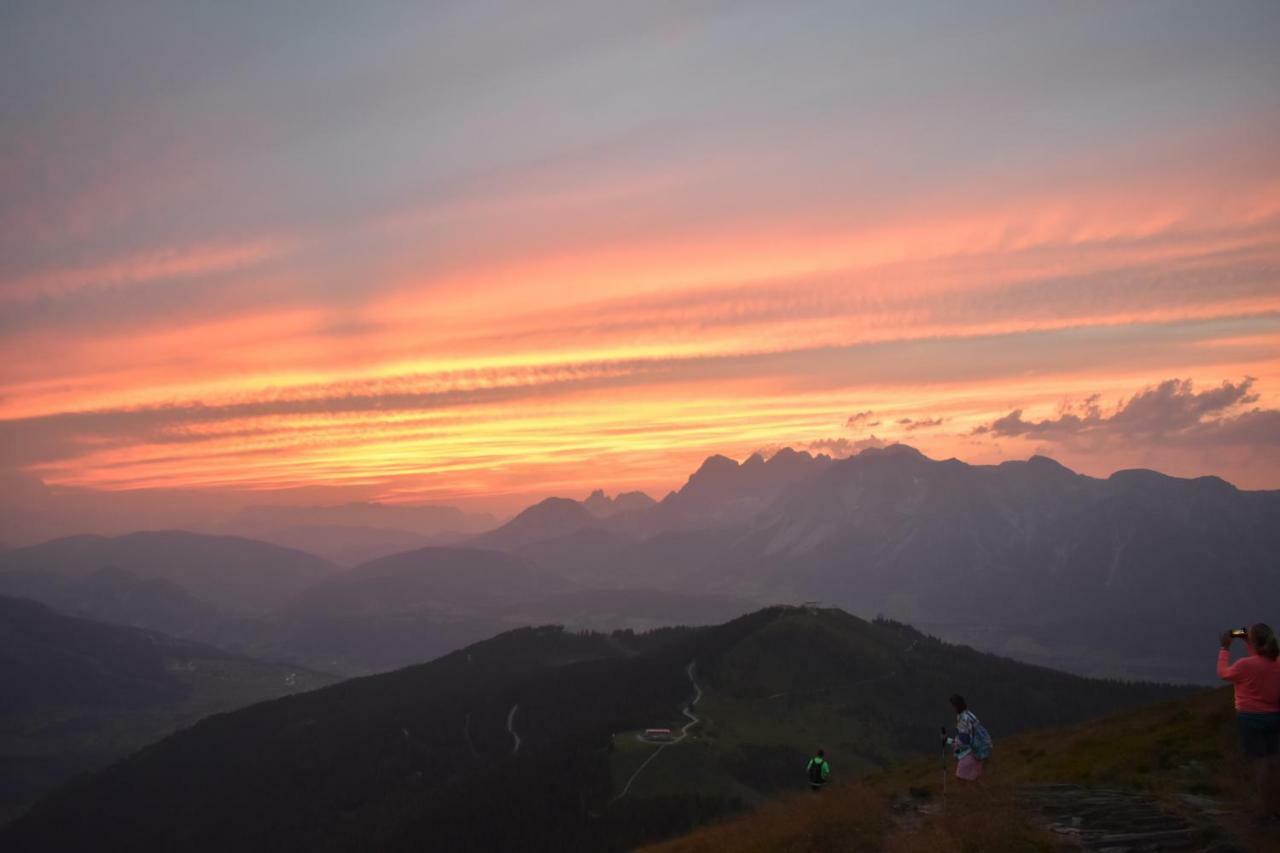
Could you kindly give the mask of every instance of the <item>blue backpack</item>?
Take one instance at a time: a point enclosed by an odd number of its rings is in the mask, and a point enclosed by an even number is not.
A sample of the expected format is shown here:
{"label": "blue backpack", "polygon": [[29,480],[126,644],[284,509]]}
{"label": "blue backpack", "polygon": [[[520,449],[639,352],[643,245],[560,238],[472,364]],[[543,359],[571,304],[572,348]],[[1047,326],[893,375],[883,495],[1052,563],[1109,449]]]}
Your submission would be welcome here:
{"label": "blue backpack", "polygon": [[993,741],[988,731],[975,716],[970,746],[976,757],[980,760],[985,760],[990,756],[993,749]]}

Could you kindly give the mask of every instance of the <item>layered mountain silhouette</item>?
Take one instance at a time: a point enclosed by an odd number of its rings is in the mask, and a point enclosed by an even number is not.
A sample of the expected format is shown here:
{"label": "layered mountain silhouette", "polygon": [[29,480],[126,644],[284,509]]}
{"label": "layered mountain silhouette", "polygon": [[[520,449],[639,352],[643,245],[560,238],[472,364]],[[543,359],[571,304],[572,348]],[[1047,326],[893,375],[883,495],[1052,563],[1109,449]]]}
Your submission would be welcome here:
{"label": "layered mountain silhouette", "polygon": [[109,566],[124,569],[140,577],[170,581],[210,605],[231,614],[250,615],[266,613],[296,593],[337,570],[336,565],[306,552],[233,536],[215,536],[179,531],[147,531],[112,537],[85,535],[68,537],[0,554],[0,592],[5,591],[9,573],[38,573],[74,584]]}
{"label": "layered mountain silhouette", "polygon": [[235,516],[236,524],[270,526],[327,525],[405,531],[424,536],[432,536],[444,533],[468,533],[494,526],[494,518],[486,513],[466,513],[454,506],[400,505],[373,502],[359,502],[336,505],[307,506],[257,505],[244,508]]}
{"label": "layered mountain silhouette", "polygon": [[374,671],[426,660],[530,620],[521,618],[529,601],[569,589],[569,585],[550,572],[516,556],[496,551],[454,548],[426,548],[382,558],[334,576],[300,593],[264,624],[267,640],[248,649],[266,658],[306,660],[326,670],[348,672]]}
{"label": "layered mountain silhouette", "polygon": [[[0,834],[4,849],[191,850],[618,850],[685,830],[701,821],[741,808],[754,796],[803,784],[803,758],[816,741],[825,745],[835,765],[850,773],[936,747],[937,724],[950,718],[946,695],[962,688],[999,739],[1021,728],[1082,719],[1105,711],[1179,694],[1174,688],[1086,680],[944,644],[897,623],[868,623],[839,611],[772,607],[714,628],[665,630],[646,635],[569,633],[557,628],[519,629],[416,667],[349,682],[210,718],[50,797]],[[689,722],[687,740],[653,759],[656,746],[638,740],[639,729]]]}
{"label": "layered mountain silhouette", "polygon": [[681,489],[668,495],[652,513],[654,519],[643,522],[659,530],[690,529],[733,526],[749,522],[773,504],[786,490],[817,476],[833,464],[831,457],[783,448],[766,461],[761,454],[754,454],[740,464],[722,455],[709,457]]}
{"label": "layered mountain silhouette", "polygon": [[430,545],[453,544],[495,526],[496,520],[488,513],[466,513],[453,506],[405,506],[368,502],[328,506],[292,506],[262,505],[246,507],[220,525],[222,532],[244,536],[313,553],[344,566],[353,566],[381,557]]}
{"label": "layered mountain silhouette", "polygon": [[573,626],[708,624],[765,603],[819,601],[867,616],[884,614],[981,648],[1083,674],[1203,681],[1213,679],[1197,654],[1224,626],[1271,619],[1260,603],[1280,600],[1280,492],[1244,492],[1216,478],[1179,479],[1148,471],[1121,471],[1105,479],[1081,476],[1044,457],[987,466],[933,460],[898,444],[840,460],[788,450],[739,462],[712,456],[677,490],[656,504],[637,494],[543,500],[496,529],[447,547],[418,548],[345,569],[309,554],[243,539],[163,531],[118,537],[73,537],[0,554],[0,592],[29,596],[71,613],[160,630],[242,651],[355,674],[414,663],[521,624],[563,620]]}
{"label": "layered mountain silhouette", "polygon": [[525,545],[559,537],[595,527],[603,523],[602,519],[581,502],[572,499],[552,497],[544,500],[524,510],[501,527],[470,540],[468,544],[482,548],[515,549]]}
{"label": "layered mountain silhouette", "polygon": [[205,535],[181,531],[139,532],[117,537],[79,535],[0,553],[0,594],[30,598],[68,614],[125,626],[143,628],[243,652],[261,644],[263,633],[271,633],[272,614],[297,594],[338,571],[339,567],[312,554],[239,537]]}
{"label": "layered mountain silhouette", "polygon": [[235,624],[235,620],[214,606],[198,598],[176,583],[165,578],[142,576],[131,570],[109,565],[81,576],[70,576],[47,571],[19,570],[0,573],[0,592],[41,602],[67,614],[78,615],[113,624],[150,629],[181,637],[220,637]]}
{"label": "layered mountain silhouette", "polygon": [[[884,613],[982,647],[1083,673],[1202,680],[1212,676],[1191,659],[1225,625],[1267,619],[1258,603],[1280,600],[1280,492],[1245,492],[1217,478],[1179,479],[1148,471],[1121,471],[1104,480],[1080,475],[1045,457],[990,466],[931,460],[910,447],[897,445],[838,460],[785,450],[766,461],[757,454],[740,464],[721,456],[709,458],[682,488],[651,508],[600,518],[567,501],[540,504],[489,536],[487,545],[513,550],[580,583],[604,586],[644,585],[673,592],[731,594],[763,602],[818,600],[868,615]],[[553,506],[556,523],[535,523]]]}
{"label": "layered mountain silhouette", "polygon": [[228,640],[230,647],[265,659],[298,661],[329,671],[353,674],[381,671],[427,660],[514,627],[552,623],[576,627],[647,629],[672,624],[710,624],[753,610],[752,602],[727,596],[682,594],[640,589],[586,589],[521,556],[484,549],[429,547],[376,560],[333,576],[301,592],[267,619],[240,626],[241,634]]}
{"label": "layered mountain silhouette", "polygon": [[647,509],[654,505],[655,501],[644,492],[636,491],[621,493],[611,498],[607,496],[603,489],[597,489],[583,502],[583,506],[594,515],[601,518],[609,517],[621,513]]}
{"label": "layered mountain silhouette", "polygon": [[529,507],[504,525],[471,541],[477,546],[516,549],[589,530],[603,530],[640,538],[665,532],[728,526],[748,521],[771,504],[786,488],[820,471],[833,461],[826,455],[815,456],[784,447],[767,461],[757,453],[740,465],[724,455],[709,456],[681,489],[656,502],[641,492],[622,493],[611,499],[599,489],[582,502],[566,498],[549,498]]}
{"label": "layered mountain silhouette", "polygon": [[348,675],[381,671],[420,662],[518,626],[553,622],[578,627],[647,629],[672,624],[712,624],[755,609],[753,601],[730,595],[681,593],[637,587],[601,589],[572,581],[524,557],[500,551],[458,547],[430,547],[399,553],[344,570],[305,553],[238,538],[164,531],[120,537],[73,537],[0,555],[0,592],[40,601],[68,614],[164,632],[261,659],[280,661]]}
{"label": "layered mountain silhouette", "polygon": [[0,822],[14,815],[45,790],[77,774],[101,767],[206,715],[230,710],[263,700],[332,683],[335,679],[296,667],[267,664],[157,633],[64,616],[30,600],[0,596],[0,739],[0,781]]}

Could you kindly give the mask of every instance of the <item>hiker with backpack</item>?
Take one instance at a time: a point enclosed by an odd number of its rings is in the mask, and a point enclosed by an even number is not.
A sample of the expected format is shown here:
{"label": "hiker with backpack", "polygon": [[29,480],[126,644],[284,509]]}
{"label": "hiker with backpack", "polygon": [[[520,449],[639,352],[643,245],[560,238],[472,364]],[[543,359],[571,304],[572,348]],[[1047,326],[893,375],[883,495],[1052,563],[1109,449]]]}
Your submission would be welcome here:
{"label": "hiker with backpack", "polygon": [[944,736],[944,743],[953,747],[954,756],[957,760],[956,777],[966,781],[976,781],[982,774],[984,763],[990,756],[993,744],[989,733],[973,712],[968,709],[967,704],[962,696],[955,694],[949,700],[957,715],[955,732],[954,736]]}
{"label": "hiker with backpack", "polygon": [[820,791],[827,783],[830,773],[830,767],[825,758],[824,749],[818,749],[815,756],[810,759],[807,765],[807,771],[811,790]]}

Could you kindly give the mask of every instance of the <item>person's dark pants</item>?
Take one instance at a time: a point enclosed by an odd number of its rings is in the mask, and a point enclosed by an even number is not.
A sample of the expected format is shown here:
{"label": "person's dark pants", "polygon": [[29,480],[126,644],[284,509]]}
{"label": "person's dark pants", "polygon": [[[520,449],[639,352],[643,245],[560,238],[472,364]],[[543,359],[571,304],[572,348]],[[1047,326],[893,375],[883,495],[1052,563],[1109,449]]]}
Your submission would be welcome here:
{"label": "person's dark pants", "polygon": [[1237,714],[1237,723],[1241,747],[1245,754],[1252,758],[1263,758],[1280,755],[1280,712],[1272,713],[1260,713],[1242,712]]}

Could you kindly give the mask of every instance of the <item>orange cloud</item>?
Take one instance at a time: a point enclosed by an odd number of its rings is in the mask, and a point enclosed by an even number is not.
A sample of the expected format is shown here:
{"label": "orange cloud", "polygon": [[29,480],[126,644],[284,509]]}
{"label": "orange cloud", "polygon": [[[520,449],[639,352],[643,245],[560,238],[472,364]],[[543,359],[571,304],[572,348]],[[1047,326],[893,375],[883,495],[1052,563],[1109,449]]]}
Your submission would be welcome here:
{"label": "orange cloud", "polygon": [[[79,266],[57,266],[6,280],[2,299],[56,306],[0,334],[0,439],[7,439],[6,463],[38,474],[52,485],[108,489],[287,489],[311,485],[359,487],[391,500],[450,499],[596,486],[668,489],[709,452],[743,453],[780,444],[851,446],[870,437],[844,427],[851,414],[872,409],[883,422],[875,436],[918,442],[934,455],[998,456],[997,438],[1026,452],[1026,435],[988,436],[980,446],[972,430],[1018,408],[1042,420],[1063,400],[1101,391],[1119,396],[1175,375],[1210,384],[1251,375],[1268,406],[1280,389],[1274,342],[1280,334],[1280,185],[1269,173],[1171,170],[1170,160],[1043,177],[1024,186],[942,187],[899,199],[844,194],[813,204],[780,191],[778,205],[727,206],[710,191],[733,192],[748,159],[702,173],[684,166],[574,186],[548,180],[507,192],[495,185],[430,208],[390,213],[349,239],[370,242],[365,254],[325,253],[327,232],[162,250]],[[58,309],[73,310],[96,284],[143,292],[142,303],[113,322],[59,323]],[[218,283],[151,312],[146,288],[180,288],[203,276]],[[1280,463],[1251,460],[1240,474],[1280,483]]]}

